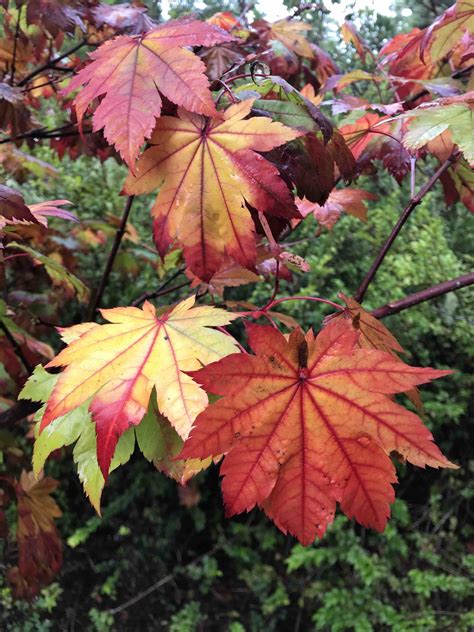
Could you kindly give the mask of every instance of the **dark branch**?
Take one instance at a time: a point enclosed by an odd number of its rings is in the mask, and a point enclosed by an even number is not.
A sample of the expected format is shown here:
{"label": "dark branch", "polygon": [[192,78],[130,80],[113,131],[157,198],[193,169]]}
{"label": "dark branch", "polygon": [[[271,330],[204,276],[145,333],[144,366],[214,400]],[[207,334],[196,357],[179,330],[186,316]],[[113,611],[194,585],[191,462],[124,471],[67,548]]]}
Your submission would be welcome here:
{"label": "dark branch", "polygon": [[0,414],[0,428],[5,427],[11,428],[13,426],[19,421],[36,412],[40,408],[42,404],[37,402],[33,402],[28,400],[20,400],[5,411]]}
{"label": "dark branch", "polygon": [[470,273],[448,281],[437,284],[418,292],[409,295],[400,300],[377,308],[371,312],[374,317],[381,318],[397,313],[421,303],[435,298],[445,294],[474,284],[474,273]]}
{"label": "dark branch", "polygon": [[[76,130],[67,132],[68,128],[76,126],[77,122],[71,122],[64,125],[53,129],[41,128],[36,128],[27,132],[6,138],[0,140],[0,145],[10,143],[19,140],[28,139],[26,138],[40,139],[59,138],[69,136],[75,136],[79,135],[79,131]],[[92,134],[93,130],[82,130],[82,134]]]}
{"label": "dark branch", "polygon": [[18,42],[20,31],[20,23],[22,7],[21,5],[18,9],[18,13],[16,26],[15,33],[13,49],[12,58],[11,72],[10,79],[10,85],[14,85],[15,72],[16,68],[16,59],[18,46]]}
{"label": "dark branch", "polygon": [[460,154],[457,150],[438,169],[429,180],[410,201],[404,210],[389,236],[373,263],[354,296],[355,300],[361,303],[370,284],[373,280],[379,268],[392,246],[399,233],[413,211],[421,202],[424,197],[431,189],[438,180],[457,159]]}
{"label": "dark branch", "polygon": [[[132,302],[131,305],[135,307],[139,307],[142,303],[149,299],[155,298],[161,294],[163,290],[169,286],[178,276],[184,272],[184,268],[179,268],[175,273],[159,286],[156,290],[144,293]],[[188,283],[186,281],[186,286]]]}
{"label": "dark branch", "polygon": [[126,230],[126,226],[131,208],[134,200],[134,196],[128,196],[124,209],[119,227],[116,232],[114,241],[105,266],[99,287],[94,297],[89,306],[88,313],[89,319],[94,320],[96,316],[96,311],[100,306],[103,295],[109,279],[110,274],[124,234]]}
{"label": "dark branch", "polygon": [[21,80],[17,85],[21,87],[25,85],[32,79],[46,70],[59,70],[54,66],[58,63],[78,50],[82,47],[89,44],[88,43],[87,39],[83,39],[81,42],[57,57],[49,61],[38,67]]}
{"label": "dark branch", "polygon": [[26,370],[29,375],[32,371],[32,368],[24,354],[22,349],[20,345],[8,328],[4,321],[0,319],[0,328],[3,332],[5,336],[13,348],[16,354]]}
{"label": "dark branch", "polygon": [[[403,102],[404,109],[409,109],[404,106],[408,106],[415,102],[419,99],[430,94],[430,91],[427,89],[423,89],[408,98]],[[451,78],[458,79],[470,74],[474,68],[474,64],[472,64],[464,68],[458,70],[451,75]]]}

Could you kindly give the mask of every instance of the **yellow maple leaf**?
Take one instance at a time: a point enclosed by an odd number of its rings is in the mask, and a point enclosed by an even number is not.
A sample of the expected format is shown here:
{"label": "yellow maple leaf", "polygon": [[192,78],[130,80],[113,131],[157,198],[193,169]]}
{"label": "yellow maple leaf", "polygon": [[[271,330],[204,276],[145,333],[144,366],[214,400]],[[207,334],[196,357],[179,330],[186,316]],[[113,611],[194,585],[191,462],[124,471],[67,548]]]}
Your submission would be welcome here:
{"label": "yellow maple leaf", "polygon": [[41,430],[55,419],[71,411],[90,399],[89,409],[96,425],[98,461],[105,479],[119,438],[128,427],[139,424],[147,410],[153,387],[156,389],[158,410],[166,416],[182,439],[186,439],[195,418],[207,405],[207,394],[184,372],[197,369],[239,350],[233,338],[211,328],[228,324],[238,316],[210,306],[193,307],[195,300],[194,295],[158,315],[153,305],[145,302],[143,309],[124,307],[101,310],[102,315],[109,323],[79,330],[74,328],[69,346],[61,352],[49,363],[48,367],[66,366],[51,394],[41,424]]}

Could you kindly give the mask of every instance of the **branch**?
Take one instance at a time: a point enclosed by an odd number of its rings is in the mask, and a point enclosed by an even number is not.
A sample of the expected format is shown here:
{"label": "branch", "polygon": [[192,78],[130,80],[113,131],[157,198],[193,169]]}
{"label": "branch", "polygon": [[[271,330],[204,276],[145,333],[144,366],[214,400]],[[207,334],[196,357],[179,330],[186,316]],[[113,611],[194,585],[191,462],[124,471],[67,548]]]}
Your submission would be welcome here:
{"label": "branch", "polygon": [[88,45],[88,41],[85,37],[81,42],[57,57],[49,61],[38,67],[21,80],[17,85],[21,87],[26,84],[32,79],[46,70],[51,69],[55,70],[55,65],[78,50],[85,45]]}
{"label": "branch", "polygon": [[373,280],[379,268],[392,246],[396,238],[413,211],[421,202],[424,197],[431,189],[437,181],[457,159],[460,154],[457,150],[442,164],[429,180],[410,201],[404,210],[385,243],[376,258],[354,296],[357,302],[361,303],[370,284]]}
{"label": "branch", "polygon": [[399,312],[426,301],[448,293],[474,284],[474,273],[471,273],[434,285],[423,290],[409,295],[400,300],[377,308],[370,313],[376,318],[382,318]]}
{"label": "branch", "polygon": [[3,332],[5,336],[10,343],[19,359],[23,365],[26,370],[28,374],[31,374],[33,369],[32,368],[19,344],[12,334],[3,320],[0,320],[0,328]]}
{"label": "branch", "polygon": [[10,85],[14,85],[15,72],[16,68],[16,58],[17,54],[18,42],[20,30],[20,20],[21,16],[22,6],[18,7],[18,13],[15,32],[14,43],[13,47],[12,60],[10,80]]}
{"label": "branch", "polygon": [[27,400],[20,400],[5,411],[0,413],[0,428],[5,427],[10,428],[19,421],[36,412],[42,405],[41,403]]}
{"label": "branch", "polygon": [[[79,131],[61,131],[71,127],[76,126],[77,122],[72,122],[53,129],[41,128],[36,128],[27,132],[13,136],[8,137],[0,140],[0,145],[9,143],[24,139],[31,138],[37,139],[42,138],[46,139],[51,138],[59,138],[67,136],[76,136],[80,134]],[[82,134],[92,134],[93,130],[82,130]]]}
{"label": "branch", "polygon": [[[403,105],[405,109],[409,109],[404,106],[411,105],[411,104],[415,102],[422,97],[430,94],[430,91],[427,89],[423,89],[418,92],[404,100]],[[472,64],[464,68],[458,70],[451,74],[451,79],[457,79],[461,78],[466,75],[470,74],[470,73],[474,68],[474,64]]]}
{"label": "branch", "polygon": [[126,226],[131,208],[134,200],[134,196],[128,196],[124,209],[119,227],[116,232],[114,241],[105,266],[99,287],[94,297],[89,306],[88,313],[89,320],[95,320],[97,310],[101,303],[102,297],[108,282],[111,271],[124,234],[126,230]]}
{"label": "branch", "polygon": [[[130,304],[135,307],[139,307],[142,303],[149,299],[155,298],[161,294],[164,289],[182,273],[184,272],[184,268],[179,268],[175,273],[159,286],[156,290],[149,292],[145,292]],[[188,280],[186,286],[189,282]]]}

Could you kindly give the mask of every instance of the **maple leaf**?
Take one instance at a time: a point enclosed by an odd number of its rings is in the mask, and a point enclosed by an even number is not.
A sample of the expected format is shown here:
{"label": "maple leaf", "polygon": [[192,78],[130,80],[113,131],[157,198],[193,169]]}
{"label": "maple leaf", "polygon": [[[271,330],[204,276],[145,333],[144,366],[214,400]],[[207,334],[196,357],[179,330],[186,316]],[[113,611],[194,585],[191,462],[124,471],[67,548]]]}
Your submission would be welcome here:
{"label": "maple leaf", "polygon": [[224,396],[199,415],[179,458],[200,458],[226,453],[221,469],[223,494],[228,516],[245,511],[259,504],[282,531],[292,533],[304,544],[309,544],[317,535],[321,537],[334,515],[336,500],[345,513],[362,524],[383,531],[389,516],[389,506],[394,500],[395,471],[388,455],[393,451],[417,466],[456,467],[443,456],[432,440],[432,435],[419,418],[390,399],[389,395],[442,376],[450,372],[409,366],[381,351],[355,348],[359,335],[346,320],[336,320],[328,324],[315,339],[311,331],[305,337],[299,329],[293,331],[288,340],[272,327],[248,326],[249,344],[256,355],[233,355],[190,374],[209,391]]}
{"label": "maple leaf", "polygon": [[20,88],[11,86],[3,81],[0,85],[0,125],[1,129],[9,129],[13,138],[20,134],[26,132],[33,127],[34,120],[32,118],[31,113],[25,105],[24,100],[24,95]]}
{"label": "maple leaf", "polygon": [[410,159],[410,155],[401,142],[391,139],[387,139],[381,144],[376,156],[381,159],[384,166],[388,171],[397,181],[400,185],[410,168],[411,163]]}
{"label": "maple leaf", "polygon": [[338,92],[352,84],[359,81],[371,81],[377,83],[383,80],[380,76],[358,69],[342,75],[336,74],[328,78],[324,85],[323,90],[325,92],[331,90]]}
{"label": "maple leaf", "polygon": [[4,185],[0,185],[0,229],[7,224],[31,223],[38,224],[39,222],[25,203],[22,195],[16,190]]}
{"label": "maple leaf", "polygon": [[236,28],[239,24],[239,19],[230,12],[218,12],[214,14],[209,18],[206,21],[210,24],[217,26],[222,29],[229,32]]}
{"label": "maple leaf", "polygon": [[258,275],[251,271],[242,267],[231,259],[226,259],[219,270],[215,273],[207,284],[202,284],[199,278],[195,276],[188,270],[186,272],[187,276],[192,280],[191,288],[201,285],[211,293],[223,297],[225,288],[228,287],[236,287],[257,282],[261,279]]}
{"label": "maple leaf", "polygon": [[[354,299],[346,296],[341,292],[339,295],[345,303],[347,308],[341,317],[349,316],[355,329],[361,333],[356,344],[359,348],[374,349],[386,352],[392,355],[395,359],[400,359],[398,353],[407,353],[386,326],[368,312]],[[419,411],[423,412],[423,405],[420,393],[418,389],[415,387],[405,392],[407,396]]]}
{"label": "maple leaf", "polygon": [[341,27],[341,33],[343,38],[346,43],[352,43],[356,49],[357,53],[361,60],[363,64],[365,64],[365,60],[368,49],[367,43],[363,40],[355,27],[351,22],[346,20]]}
{"label": "maple leaf", "polygon": [[325,227],[330,231],[337,222],[344,211],[363,221],[367,221],[367,211],[366,202],[370,200],[376,200],[378,196],[362,189],[358,189],[344,188],[346,189],[333,190],[329,195],[327,200],[323,206],[309,201],[305,199],[301,200],[297,200],[297,206],[303,216],[306,217],[311,213],[320,225]]}
{"label": "maple leaf", "polygon": [[132,35],[147,32],[157,24],[147,15],[147,11],[146,7],[134,6],[128,3],[114,5],[100,4],[92,9],[92,13],[96,25],[100,27],[104,25],[111,27],[116,31],[120,31]]}
{"label": "maple leaf", "polygon": [[366,149],[370,142],[379,137],[379,134],[387,133],[390,129],[390,124],[380,124],[388,117],[381,117],[374,113],[366,113],[353,124],[346,124],[339,128],[340,133],[342,134],[347,144],[350,148],[355,158],[358,160]]}
{"label": "maple leaf", "polygon": [[19,482],[15,481],[14,486],[17,497],[18,522],[17,527],[18,559],[18,566],[8,570],[8,579],[14,586],[14,591],[17,598],[31,598],[37,595],[42,587],[50,583],[62,566],[62,545],[54,520],[61,516],[61,511],[50,495],[58,487],[58,482],[51,478],[43,478],[37,481],[32,472],[22,471]]}
{"label": "maple leaf", "polygon": [[183,446],[183,440],[165,417],[156,410],[150,409],[136,428],[136,436],[138,445],[145,458],[153,463],[157,469],[182,485],[199,472],[208,467],[214,460],[210,457],[204,460],[195,459],[180,460],[176,458]]}
{"label": "maple leaf", "polygon": [[452,204],[459,200],[474,214],[474,171],[464,159],[461,159],[451,167],[440,178],[443,185],[446,202]]}
{"label": "maple leaf", "polygon": [[313,29],[310,25],[303,22],[292,20],[282,19],[270,24],[270,39],[275,39],[281,42],[288,50],[292,51],[301,56],[311,58],[314,56],[311,45],[303,34]]}
{"label": "maple leaf", "polygon": [[[17,242],[9,242],[8,247],[20,250],[28,254],[34,261],[38,265],[44,266],[46,272],[54,284],[63,286],[67,293],[72,295],[75,294],[80,302],[87,302],[89,298],[89,290],[86,285],[53,257],[49,257],[39,252],[34,249]],[[44,224],[44,219],[42,218],[41,224]],[[67,211],[62,212],[67,214]]]}
{"label": "maple leaf", "polygon": [[83,20],[84,14],[84,8],[78,0],[28,0],[27,5],[26,19],[28,24],[36,24],[47,30],[54,37],[58,36],[65,32],[72,35],[78,26],[84,31],[86,30]]}
{"label": "maple leaf", "polygon": [[93,100],[103,95],[100,105],[96,108],[93,119],[94,132],[104,128],[104,134],[108,141],[115,146],[126,163],[132,166],[143,142],[152,132],[156,118],[160,116],[162,107],[161,93],[171,101],[191,111],[207,115],[217,115],[205,74],[205,64],[185,46],[210,45],[233,40],[231,36],[211,25],[188,18],[170,21],[149,31],[143,37],[123,35],[106,42],[90,55],[92,62],[83,68],[70,82],[65,94],[81,88],[74,100],[79,125],[89,105]]}
{"label": "maple leaf", "polygon": [[436,61],[441,60],[455,48],[461,39],[464,32],[471,33],[474,31],[474,6],[470,0],[457,1],[455,5],[444,12],[434,23],[424,30],[423,38],[420,43],[420,58],[424,63],[426,52],[431,61]]}
{"label": "maple leaf", "polygon": [[75,222],[79,222],[78,218],[71,212],[61,208],[60,206],[72,204],[72,202],[64,199],[58,200],[48,200],[40,203],[29,205],[29,209],[38,222],[47,228],[48,224],[47,217],[55,217]]}
{"label": "maple leaf", "polygon": [[254,226],[245,202],[259,211],[286,218],[300,217],[290,192],[274,166],[253,150],[268,151],[302,134],[264,117],[245,118],[251,111],[253,98],[231,105],[223,114],[224,119],[207,119],[180,109],[179,118],[166,116],[159,119],[150,142],[153,146],[138,159],[135,174],[130,174],[123,190],[128,194],[140,194],[161,187],[153,209],[155,242],[162,257],[175,239],[183,247],[186,263],[193,273],[208,282],[223,264],[226,254],[245,267],[253,267],[256,256]]}
{"label": "maple leaf", "polygon": [[383,323],[368,312],[354,299],[341,293],[339,295],[343,300],[347,307],[347,313],[350,315],[354,328],[361,333],[357,341],[357,345],[361,348],[375,349],[391,353],[405,353],[405,351],[393,335]]}
{"label": "maple leaf", "polygon": [[408,131],[403,138],[403,142],[406,147],[412,149],[419,149],[448,130],[453,140],[458,146],[471,166],[474,166],[474,91],[462,96],[463,102],[453,102],[447,105],[431,105],[427,107],[419,107],[401,116],[410,119]]}
{"label": "maple leaf", "polygon": [[210,328],[229,324],[237,316],[218,309],[206,306],[193,307],[195,300],[193,296],[158,315],[152,304],[145,302],[143,309],[129,307],[101,310],[102,315],[110,324],[92,326],[88,329],[75,329],[73,341],[49,363],[47,367],[66,366],[51,394],[41,424],[42,431],[57,418],[65,415],[91,398],[89,409],[96,427],[98,461],[105,480],[119,437],[131,426],[138,425],[147,411],[152,389],[156,387],[156,398],[160,412],[166,416],[181,437],[185,439],[197,414],[207,406],[207,395],[184,371],[192,370],[236,351],[236,344],[231,337]]}
{"label": "maple leaf", "polygon": [[[48,373],[42,366],[38,365],[20,393],[19,398],[40,402],[44,404],[37,412],[34,417],[35,424],[35,439],[32,462],[34,475],[40,477],[46,461],[52,452],[75,443],[73,451],[73,459],[76,465],[78,476],[83,486],[85,492],[96,511],[100,515],[100,503],[105,481],[97,460],[97,442],[95,430],[88,407],[88,401],[63,416],[57,418],[40,433],[40,427],[47,401],[56,385],[59,375]],[[131,428],[122,434],[117,444],[109,469],[109,474],[130,459],[135,446],[134,428]],[[80,326],[69,328],[75,330],[67,332],[69,340],[76,339],[81,335]]]}

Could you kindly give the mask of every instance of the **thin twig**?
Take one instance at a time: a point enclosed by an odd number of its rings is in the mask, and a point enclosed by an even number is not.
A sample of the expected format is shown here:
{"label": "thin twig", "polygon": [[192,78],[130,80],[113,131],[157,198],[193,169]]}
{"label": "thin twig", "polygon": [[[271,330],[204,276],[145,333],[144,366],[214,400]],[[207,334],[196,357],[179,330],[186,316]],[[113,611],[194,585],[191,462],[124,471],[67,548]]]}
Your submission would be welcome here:
{"label": "thin twig", "polygon": [[[75,121],[66,125],[51,130],[46,128],[37,128],[28,132],[27,132],[6,138],[0,140],[0,145],[10,143],[15,141],[29,138],[38,139],[60,138],[70,136],[78,136],[80,131],[61,131],[78,124]],[[92,134],[94,130],[82,130],[82,134]]]}
{"label": "thin twig", "polygon": [[110,274],[124,234],[126,230],[126,226],[131,208],[134,200],[134,196],[128,196],[122,216],[120,224],[116,231],[115,238],[104,269],[99,287],[92,300],[89,306],[88,313],[89,319],[94,320],[108,282]]}
{"label": "thin twig", "polygon": [[36,412],[42,405],[40,402],[34,402],[27,400],[19,400],[8,409],[0,413],[0,428],[11,428],[19,421]]}
{"label": "thin twig", "polygon": [[379,268],[392,246],[396,238],[413,211],[421,202],[424,197],[431,189],[438,180],[457,159],[460,154],[457,150],[442,164],[429,180],[410,201],[402,213],[365,277],[354,296],[355,300],[360,303],[363,299],[370,284],[373,280]]}
{"label": "thin twig", "polygon": [[[120,605],[107,611],[108,614],[114,615],[141,601],[149,595],[171,581],[172,581],[175,576],[174,572],[165,576],[132,598]],[[220,544],[213,547],[205,553],[197,557],[180,567],[180,569],[184,569],[197,563],[203,559],[214,554],[221,546]]]}
{"label": "thin twig", "polygon": [[14,85],[15,72],[16,66],[16,58],[17,54],[18,42],[20,30],[20,23],[22,7],[21,4],[18,9],[18,13],[15,32],[14,43],[13,47],[12,60],[10,80],[10,85]]}
{"label": "thin twig", "polygon": [[[171,293],[189,285],[191,280],[187,280],[180,284],[163,290],[149,293],[143,300],[161,297],[162,296]],[[138,305],[134,302],[131,306],[137,306],[144,301],[140,301]]]}
{"label": "thin twig", "polygon": [[131,305],[135,307],[138,307],[146,300],[154,298],[161,293],[162,290],[164,289],[181,274],[184,272],[184,268],[179,268],[175,273],[160,285],[156,290],[149,292],[145,292],[132,302]]}
{"label": "thin twig", "polygon": [[397,301],[377,308],[371,312],[374,317],[381,318],[394,314],[424,302],[435,298],[445,294],[474,284],[474,273],[470,273],[447,281],[437,284],[418,292],[409,295]]}
{"label": "thin twig", "polygon": [[78,50],[85,45],[88,45],[88,41],[85,37],[81,42],[57,57],[49,61],[38,67],[21,80],[17,85],[21,87],[26,84],[32,79],[46,70],[51,69],[55,69],[54,66],[58,63]]}
{"label": "thin twig", "polygon": [[28,374],[31,374],[33,369],[24,354],[22,349],[18,342],[8,328],[4,321],[0,319],[0,328],[3,332],[5,336],[10,343],[19,359],[23,365],[26,370]]}

